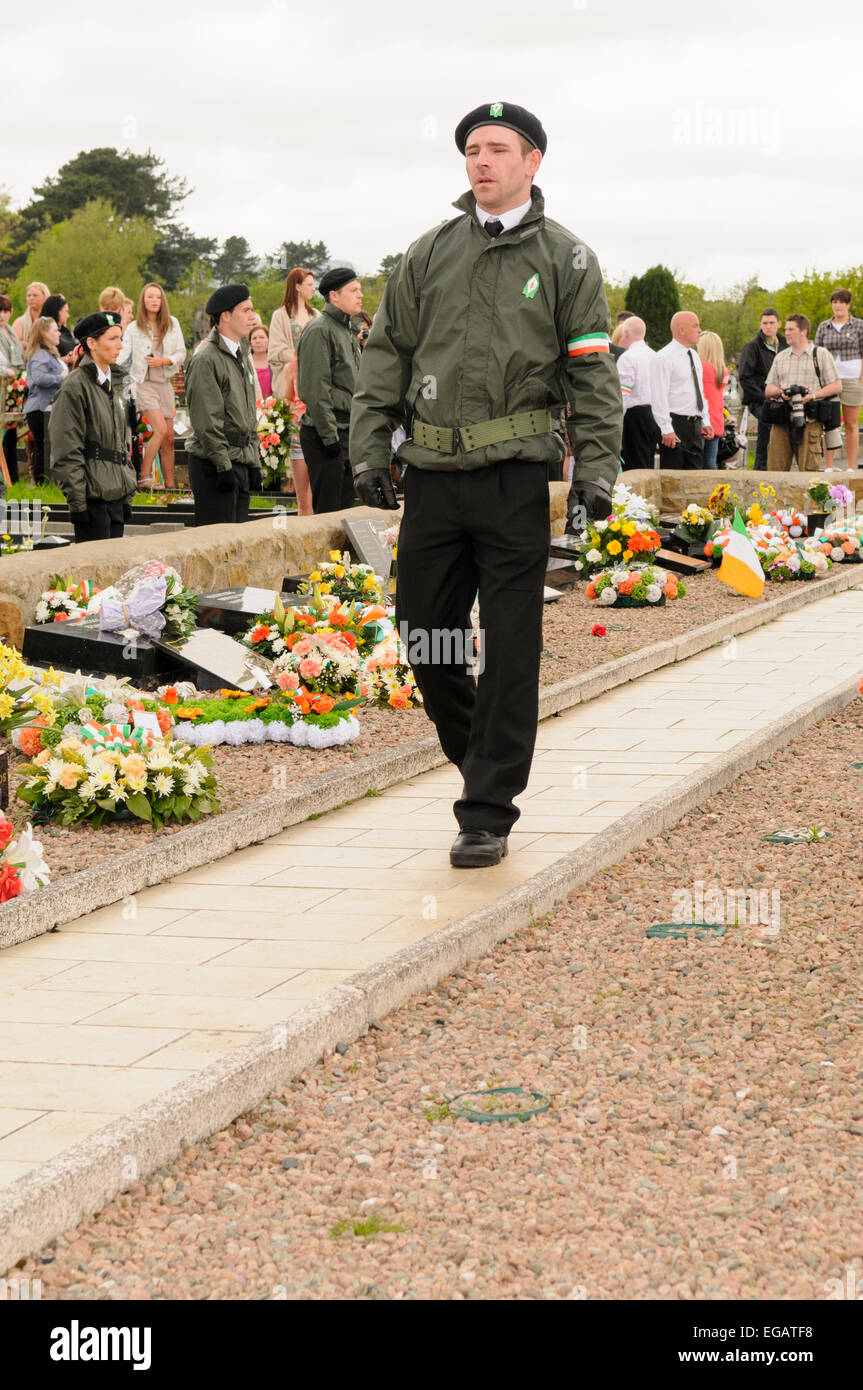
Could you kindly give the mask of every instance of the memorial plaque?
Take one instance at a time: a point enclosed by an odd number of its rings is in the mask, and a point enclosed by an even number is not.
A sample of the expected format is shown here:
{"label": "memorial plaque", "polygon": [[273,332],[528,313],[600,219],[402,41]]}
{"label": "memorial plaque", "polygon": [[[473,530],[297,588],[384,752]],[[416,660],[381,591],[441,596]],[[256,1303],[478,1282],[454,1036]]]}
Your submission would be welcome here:
{"label": "memorial plaque", "polygon": [[160,639],[154,643],[161,651],[172,654],[177,661],[195,670],[195,683],[200,690],[224,688],[250,690],[271,688],[272,684],[273,663],[223,632],[208,628],[196,628],[185,638]]}
{"label": "memorial plaque", "polygon": [[197,611],[197,626],[216,629],[232,634],[245,631],[251,620],[259,614],[272,611],[278,594],[276,590],[248,587],[233,587],[204,593],[199,596]]}
{"label": "memorial plaque", "polygon": [[374,572],[386,581],[389,577],[392,564],[392,553],[383,540],[384,533],[390,529],[396,522],[383,519],[342,517],[342,521],[350,548],[357,554],[360,563],[370,565]]}
{"label": "memorial plaque", "polygon": [[713,568],[711,562],[704,558],[699,559],[661,548],[653,553],[648,559],[653,562],[668,570],[679,573],[693,575]]}
{"label": "memorial plaque", "polygon": [[543,602],[548,603],[556,601],[562,596],[562,591],[546,586],[543,591]]}
{"label": "memorial plaque", "polygon": [[137,636],[134,640],[120,633],[100,632],[98,615],[80,622],[71,621],[31,626],[24,628],[23,657],[29,662],[72,671],[79,669],[86,673],[124,675],[133,680],[176,671],[178,663],[143,636]]}

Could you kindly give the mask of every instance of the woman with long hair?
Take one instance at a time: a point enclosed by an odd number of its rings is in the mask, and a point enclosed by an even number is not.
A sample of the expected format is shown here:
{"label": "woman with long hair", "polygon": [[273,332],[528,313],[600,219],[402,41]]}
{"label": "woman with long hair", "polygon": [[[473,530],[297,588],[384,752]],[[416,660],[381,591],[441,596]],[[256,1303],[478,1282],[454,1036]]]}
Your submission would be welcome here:
{"label": "woman with long hair", "polygon": [[59,354],[60,327],[53,317],[39,317],[31,329],[25,353],[28,391],[24,409],[34,441],[32,461],[33,480],[36,486],[46,481],[49,467],[48,418],[55,399],[69,370]]}
{"label": "woman with long hair", "polygon": [[310,305],[310,301],[315,292],[314,275],[303,267],[294,267],[287,276],[283,303],[274,313],[271,320],[268,359],[273,369],[273,394],[278,397],[285,398],[290,386],[286,371],[288,364],[296,359],[297,344],[304,328],[319,312]]}
{"label": "woman with long hair", "polygon": [[60,329],[60,339],[58,347],[59,354],[68,366],[72,366],[78,354],[78,344],[74,336],[66,327],[70,313],[70,309],[66,298],[62,294],[56,293],[48,296],[45,300],[42,307],[42,317],[50,317],[56,321]]}
{"label": "woman with long hair", "polygon": [[309,304],[316,288],[313,273],[303,267],[294,267],[287,277],[283,304],[274,313],[271,321],[268,359],[273,370],[273,394],[287,400],[291,406],[293,419],[290,448],[290,477],[285,479],[284,492],[296,492],[299,515],[313,515],[311,487],[307,467],[299,440],[299,421],[305,409],[296,391],[296,352],[303,329],[320,313]]}
{"label": "woman with long hair", "polygon": [[174,488],[174,430],[175,400],[173,378],[185,361],[186,349],[179,323],[170,313],[165,292],[159,284],[149,283],[143,287],[139,298],[136,316],[123,333],[124,356],[131,354],[129,369],[138,414],[145,414],[152,431],[144,452],[140,482],[141,486],[153,488],[153,469],[156,453],[160,453],[165,488]]}
{"label": "woman with long hair", "polygon": [[697,350],[702,362],[704,392],[714,438],[703,440],[703,469],[716,469],[719,443],[725,433],[724,392],[729,375],[726,365],[722,340],[715,332],[703,331],[698,339]]}

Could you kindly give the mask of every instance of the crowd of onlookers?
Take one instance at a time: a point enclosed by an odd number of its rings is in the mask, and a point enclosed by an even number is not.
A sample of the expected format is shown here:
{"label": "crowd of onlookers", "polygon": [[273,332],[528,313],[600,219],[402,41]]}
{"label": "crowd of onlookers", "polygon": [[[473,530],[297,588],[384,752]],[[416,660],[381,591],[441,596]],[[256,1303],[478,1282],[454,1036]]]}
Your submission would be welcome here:
{"label": "crowd of onlookers", "polygon": [[[837,287],[830,296],[831,317],[819,323],[814,341],[810,341],[811,322],[803,313],[788,314],[782,335],[778,311],[768,306],[761,312],[758,332],[741,350],[737,372],[743,406],[757,424],[754,469],[788,471],[794,461],[800,471],[831,470],[841,439],[840,423],[844,423],[847,469],[855,469],[859,442],[859,415],[863,397],[863,320],[851,315],[851,292]],[[657,352],[647,345],[645,321],[627,311],[620,312],[610,347],[617,360],[624,408],[622,463],[625,469],[653,467],[658,448],[660,467],[714,469],[735,458],[747,430],[732,419],[724,404],[730,375],[721,338],[715,333],[701,330],[697,314],[683,310],[671,317],[669,342]]]}
{"label": "crowd of onlookers", "polygon": [[[856,468],[863,387],[863,321],[851,315],[851,292],[838,287],[830,298],[831,316],[819,324],[813,341],[805,314],[788,314],[782,333],[775,308],[764,307],[756,335],[741,349],[736,378],[744,407],[757,427],[754,468],[787,470],[794,461],[801,470],[831,469],[844,422],[847,468]],[[624,416],[621,461],[624,469],[653,468],[658,450],[661,468],[723,468],[738,455],[741,432],[725,405],[730,373],[720,336],[701,329],[697,314],[683,310],[672,316],[669,342],[657,352],[647,344],[645,321],[626,310],[618,314],[611,344],[620,379]],[[188,356],[183,334],[162,287],[151,282],[142,288],[136,305],[118,286],[107,286],[99,296],[98,309],[118,315],[123,345],[121,359],[129,416],[129,437],[141,487],[174,487],[175,382]],[[50,476],[48,421],[54,400],[83,350],[69,327],[70,307],[63,295],[36,281],[27,287],[25,311],[12,321],[12,302],[0,293],[0,377],[25,377],[30,479],[38,484]],[[257,314],[248,340],[258,400],[274,396],[290,403],[292,419],[288,469],[282,490],[295,494],[300,515],[325,509],[307,457],[321,442],[310,422],[317,414],[314,403],[303,402],[297,389],[302,334],[320,314],[311,302],[316,292],[315,275],[299,266],[287,275],[283,301],[266,326]],[[345,270],[349,282],[325,298],[347,312],[351,334],[356,336],[353,375],[373,321],[361,308],[361,287],[353,272]],[[18,479],[17,430],[7,427],[1,441],[9,480]],[[304,391],[315,398],[319,384],[307,367]],[[137,421],[144,413],[149,431],[141,450]],[[161,484],[156,480],[156,456],[161,464]],[[568,476],[571,457],[560,476]]]}

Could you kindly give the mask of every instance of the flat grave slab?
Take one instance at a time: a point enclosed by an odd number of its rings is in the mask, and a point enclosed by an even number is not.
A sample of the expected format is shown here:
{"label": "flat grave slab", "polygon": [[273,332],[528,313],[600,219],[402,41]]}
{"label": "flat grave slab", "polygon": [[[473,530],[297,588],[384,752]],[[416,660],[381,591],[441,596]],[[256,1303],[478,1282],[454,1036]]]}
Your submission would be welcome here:
{"label": "flat grave slab", "polygon": [[[252,619],[260,613],[271,611],[279,594],[278,590],[239,586],[199,594],[196,625],[232,634],[245,631]],[[281,593],[286,606],[298,596],[294,593]]]}
{"label": "flat grave slab", "polygon": [[145,637],[139,636],[133,641],[119,633],[101,632],[98,616],[77,623],[72,621],[30,626],[24,628],[23,655],[26,661],[73,671],[77,669],[87,672],[125,676],[133,680],[176,671],[179,663],[168,653],[160,650]]}
{"label": "flat grave slab", "polygon": [[171,658],[174,666],[183,665],[195,672],[194,681],[199,690],[208,690],[224,688],[248,690],[265,689],[272,687],[273,663],[246,647],[224,632],[198,627],[186,637],[154,640],[154,646]]}

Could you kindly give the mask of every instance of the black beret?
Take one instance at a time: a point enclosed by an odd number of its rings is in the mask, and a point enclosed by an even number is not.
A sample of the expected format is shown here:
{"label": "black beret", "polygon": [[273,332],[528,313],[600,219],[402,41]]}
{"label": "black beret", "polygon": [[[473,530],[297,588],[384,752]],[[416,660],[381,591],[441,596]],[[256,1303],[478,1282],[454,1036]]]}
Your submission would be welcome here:
{"label": "black beret", "polygon": [[249,287],[241,283],[233,283],[221,287],[215,290],[210,297],[205,307],[206,314],[217,321],[222,313],[232,311],[237,305],[251,297]]}
{"label": "black beret", "polygon": [[349,267],[336,267],[326,271],[319,281],[318,291],[324,299],[332,291],[337,291],[352,281],[358,278],[355,271]]}
{"label": "black beret", "polygon": [[119,313],[108,311],[98,311],[85,316],[75,324],[73,332],[78,341],[83,344],[89,338],[98,338],[110,328],[121,326],[121,317]]}
{"label": "black beret", "polygon": [[498,102],[479,106],[460,121],[455,132],[455,141],[460,153],[464,155],[468,136],[477,127],[496,124],[513,130],[525,138],[544,155],[547,147],[547,135],[538,118],[521,106],[509,103]]}

